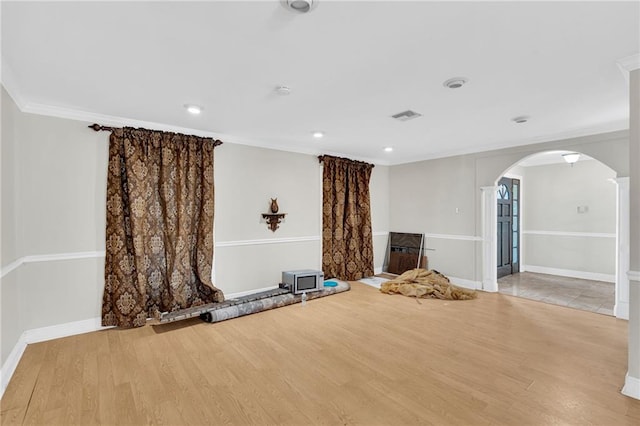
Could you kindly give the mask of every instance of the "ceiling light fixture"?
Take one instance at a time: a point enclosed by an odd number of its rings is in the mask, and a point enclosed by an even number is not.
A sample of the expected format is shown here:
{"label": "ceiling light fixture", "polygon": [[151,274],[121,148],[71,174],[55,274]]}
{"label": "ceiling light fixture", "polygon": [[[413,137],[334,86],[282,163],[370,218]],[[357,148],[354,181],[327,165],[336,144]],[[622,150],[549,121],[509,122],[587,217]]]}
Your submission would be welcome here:
{"label": "ceiling light fixture", "polygon": [[464,77],[454,77],[447,80],[443,83],[443,87],[444,86],[451,89],[456,89],[461,87],[468,82],[468,79]]}
{"label": "ceiling light fixture", "polygon": [[317,139],[320,139],[324,137],[324,132],[320,131],[314,131],[312,134],[313,137]]}
{"label": "ceiling light fixture", "polygon": [[288,10],[298,13],[307,13],[314,9],[318,5],[318,0],[281,0],[281,4]]}
{"label": "ceiling light fixture", "polygon": [[566,162],[572,166],[575,163],[579,160],[580,154],[578,153],[565,153],[567,154],[562,154],[562,156]]}
{"label": "ceiling light fixture", "polygon": [[386,152],[391,152],[393,151],[393,147],[385,147],[384,150]]}
{"label": "ceiling light fixture", "polygon": [[528,122],[528,121],[530,117],[526,116],[519,116],[514,118],[511,120],[517,124],[522,124]]}
{"label": "ceiling light fixture", "polygon": [[197,115],[201,113],[203,109],[202,107],[195,105],[185,104],[184,106],[190,114]]}

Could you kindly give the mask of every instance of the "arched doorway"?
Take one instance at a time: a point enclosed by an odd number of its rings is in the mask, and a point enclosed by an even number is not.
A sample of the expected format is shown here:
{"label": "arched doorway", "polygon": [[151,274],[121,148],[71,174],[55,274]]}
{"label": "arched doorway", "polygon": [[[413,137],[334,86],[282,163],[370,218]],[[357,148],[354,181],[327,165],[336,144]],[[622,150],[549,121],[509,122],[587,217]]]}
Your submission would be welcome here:
{"label": "arched doorway", "polygon": [[616,172],[606,165],[586,155],[565,151],[551,151],[528,157],[506,172],[498,183],[498,251],[498,289],[500,293],[612,316],[615,300],[615,266],[616,186],[610,181],[616,177]]}
{"label": "arched doorway", "polygon": [[[619,318],[628,319],[629,289],[629,282],[626,274],[629,264],[629,194],[627,177],[616,178],[612,179],[615,184],[616,200],[615,260],[615,298],[614,315]],[[498,291],[497,270],[498,258],[497,254],[498,248],[497,193],[499,181],[505,174],[507,170],[511,170],[523,161],[536,156],[542,152],[525,156],[504,171],[500,175],[495,177],[494,185],[482,187],[481,207],[482,215],[482,263],[483,267],[482,280],[482,290],[494,292]],[[561,151],[555,151],[559,156]],[[571,167],[567,163],[565,167]]]}

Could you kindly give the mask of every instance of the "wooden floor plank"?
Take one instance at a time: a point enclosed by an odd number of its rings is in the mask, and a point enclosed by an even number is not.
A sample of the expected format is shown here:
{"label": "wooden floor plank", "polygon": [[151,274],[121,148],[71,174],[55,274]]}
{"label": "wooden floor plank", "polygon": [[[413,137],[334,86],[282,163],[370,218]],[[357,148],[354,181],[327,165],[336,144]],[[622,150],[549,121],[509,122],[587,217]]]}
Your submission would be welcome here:
{"label": "wooden floor plank", "polygon": [[475,301],[420,300],[383,294],[357,282],[349,292],[218,323],[209,325],[196,319],[129,330],[113,329],[29,345],[1,401],[1,424],[219,424],[224,425],[269,424],[347,424],[351,425],[408,424],[538,425],[543,424],[618,425],[639,424],[640,403],[619,393],[626,371],[627,322],[606,316],[497,294],[481,293]]}

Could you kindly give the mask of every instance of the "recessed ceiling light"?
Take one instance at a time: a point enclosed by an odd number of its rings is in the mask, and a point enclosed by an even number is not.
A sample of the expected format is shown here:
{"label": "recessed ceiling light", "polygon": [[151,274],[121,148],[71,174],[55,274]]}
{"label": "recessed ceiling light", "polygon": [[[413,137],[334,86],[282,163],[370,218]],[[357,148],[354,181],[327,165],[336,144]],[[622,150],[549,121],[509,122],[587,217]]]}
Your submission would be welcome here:
{"label": "recessed ceiling light", "polygon": [[393,151],[393,147],[385,147],[384,150],[386,152],[391,152]]}
{"label": "recessed ceiling light", "polygon": [[447,80],[443,83],[443,87],[444,86],[451,89],[456,89],[461,87],[468,82],[468,79],[464,77],[454,77]]}
{"label": "recessed ceiling light", "polygon": [[291,93],[291,89],[289,87],[282,85],[281,86],[277,86],[276,89],[275,89],[278,94],[284,96],[288,95]]}
{"label": "recessed ceiling light", "polygon": [[314,131],[312,134],[313,137],[317,139],[320,139],[324,137],[324,132],[320,131]]}
{"label": "recessed ceiling light", "polygon": [[288,10],[298,13],[305,13],[309,12],[315,8],[318,4],[318,0],[281,0],[281,4]]}
{"label": "recessed ceiling light", "polygon": [[199,106],[195,105],[185,104],[184,106],[187,110],[188,112],[192,114],[197,115],[201,113],[203,108]]}
{"label": "recessed ceiling light", "polygon": [[528,122],[528,120],[531,118],[527,116],[519,116],[514,118],[511,120],[517,124],[522,124]]}

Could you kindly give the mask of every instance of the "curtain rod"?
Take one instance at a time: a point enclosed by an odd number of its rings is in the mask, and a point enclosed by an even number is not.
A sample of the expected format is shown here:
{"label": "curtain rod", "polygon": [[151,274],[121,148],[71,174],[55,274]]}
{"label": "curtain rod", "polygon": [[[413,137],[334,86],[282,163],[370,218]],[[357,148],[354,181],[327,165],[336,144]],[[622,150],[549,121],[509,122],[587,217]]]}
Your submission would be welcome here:
{"label": "curtain rod", "polygon": [[[96,123],[93,124],[88,126],[90,128],[97,132],[100,131],[112,131],[117,130],[122,128],[119,128],[100,125]],[[218,146],[223,144],[223,142],[219,140],[214,140],[213,145],[214,143],[214,147]]]}
{"label": "curtain rod", "polygon": [[372,168],[376,167],[374,166],[376,165],[362,161],[354,160],[348,158],[332,156],[328,155],[319,155],[318,158],[319,162],[322,163],[325,157],[330,158],[338,159],[341,160],[345,160],[351,162],[355,164],[370,166]]}

